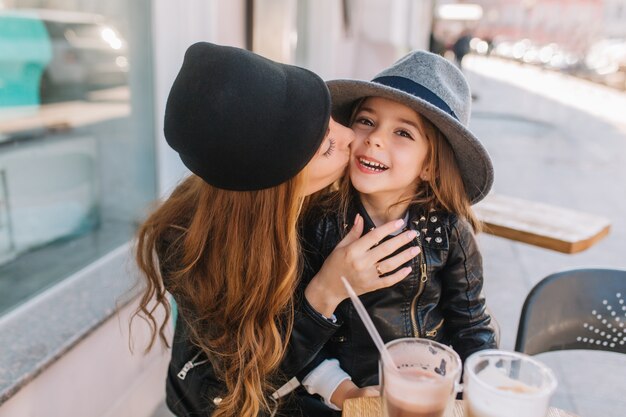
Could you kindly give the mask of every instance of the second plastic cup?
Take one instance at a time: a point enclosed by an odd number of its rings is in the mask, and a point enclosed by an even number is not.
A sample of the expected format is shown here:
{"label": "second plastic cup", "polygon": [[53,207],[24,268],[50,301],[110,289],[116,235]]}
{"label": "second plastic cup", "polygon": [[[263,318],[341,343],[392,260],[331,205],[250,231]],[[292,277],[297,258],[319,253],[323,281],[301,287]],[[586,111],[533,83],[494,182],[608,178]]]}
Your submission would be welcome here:
{"label": "second plastic cup", "polygon": [[442,344],[426,339],[404,338],[388,342],[386,346],[397,368],[395,371],[389,364],[380,363],[381,387],[383,402],[384,417],[442,417],[453,406],[462,367],[460,357],[450,348]]}
{"label": "second plastic cup", "polygon": [[550,399],[557,386],[557,382],[553,373],[547,366],[527,355],[519,353],[496,350],[485,350],[474,353],[465,361],[464,384],[464,400],[467,417],[546,417]]}

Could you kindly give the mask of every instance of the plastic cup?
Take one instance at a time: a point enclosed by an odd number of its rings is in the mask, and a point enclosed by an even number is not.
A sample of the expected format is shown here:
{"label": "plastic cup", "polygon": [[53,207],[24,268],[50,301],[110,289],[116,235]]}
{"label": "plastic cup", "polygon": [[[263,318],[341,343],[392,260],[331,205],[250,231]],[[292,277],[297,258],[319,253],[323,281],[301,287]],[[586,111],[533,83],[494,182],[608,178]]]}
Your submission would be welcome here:
{"label": "plastic cup", "polygon": [[460,358],[451,348],[428,339],[402,338],[385,344],[397,368],[397,370],[380,360],[381,389],[383,402],[384,417],[441,417],[454,406],[454,401],[462,367]]}
{"label": "plastic cup", "polygon": [[474,353],[465,361],[464,386],[464,399],[467,417],[546,417],[549,406],[549,401],[557,386],[557,382],[553,373],[548,367],[529,356],[521,353],[496,350],[485,350]]}

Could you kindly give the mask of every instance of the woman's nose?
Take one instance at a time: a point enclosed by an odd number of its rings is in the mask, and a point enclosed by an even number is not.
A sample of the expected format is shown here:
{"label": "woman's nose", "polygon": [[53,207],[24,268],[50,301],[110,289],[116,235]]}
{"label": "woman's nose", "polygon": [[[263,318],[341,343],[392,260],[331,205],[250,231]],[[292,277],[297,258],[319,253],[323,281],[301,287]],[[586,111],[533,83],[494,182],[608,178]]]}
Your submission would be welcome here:
{"label": "woman's nose", "polygon": [[356,137],[355,132],[350,128],[346,128],[347,131],[345,135],[346,139],[345,144],[346,147],[349,147]]}
{"label": "woman's nose", "polygon": [[354,141],[355,137],[355,133],[351,128],[347,127],[342,124],[338,123],[333,120],[333,127],[338,131],[336,137],[340,139],[339,146],[346,148]]}

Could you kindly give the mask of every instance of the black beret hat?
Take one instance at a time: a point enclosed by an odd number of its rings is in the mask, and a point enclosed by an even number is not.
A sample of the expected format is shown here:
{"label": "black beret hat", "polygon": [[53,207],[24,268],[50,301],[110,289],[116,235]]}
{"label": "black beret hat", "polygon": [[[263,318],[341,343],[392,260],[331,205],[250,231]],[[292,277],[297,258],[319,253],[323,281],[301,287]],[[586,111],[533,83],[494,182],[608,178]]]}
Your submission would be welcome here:
{"label": "black beret hat", "polygon": [[293,177],[302,170],[319,148],[328,128],[331,105],[329,92],[323,80],[311,71],[298,67],[275,62],[243,49],[201,42],[190,46],[186,52],[182,66],[169,94],[165,112],[164,131],[167,142],[180,156],[187,168],[213,186],[224,189],[240,191],[258,190],[278,185]]}

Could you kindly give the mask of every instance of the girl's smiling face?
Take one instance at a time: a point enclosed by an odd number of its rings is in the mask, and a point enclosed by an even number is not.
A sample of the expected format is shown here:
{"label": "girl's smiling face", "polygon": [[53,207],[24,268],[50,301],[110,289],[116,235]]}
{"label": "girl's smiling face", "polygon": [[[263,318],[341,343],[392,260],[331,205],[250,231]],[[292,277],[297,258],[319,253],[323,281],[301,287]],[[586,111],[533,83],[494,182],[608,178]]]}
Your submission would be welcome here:
{"label": "girl's smiling face", "polygon": [[364,100],[356,114],[352,126],[356,136],[352,146],[352,154],[349,171],[352,184],[362,194],[375,195],[392,199],[396,201],[414,194],[420,178],[427,179],[426,160],[429,150],[429,143],[422,133],[420,116],[412,109],[395,101],[378,97],[370,97]]}

